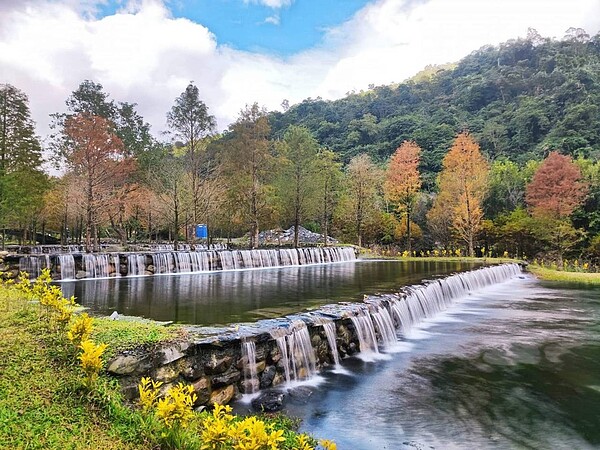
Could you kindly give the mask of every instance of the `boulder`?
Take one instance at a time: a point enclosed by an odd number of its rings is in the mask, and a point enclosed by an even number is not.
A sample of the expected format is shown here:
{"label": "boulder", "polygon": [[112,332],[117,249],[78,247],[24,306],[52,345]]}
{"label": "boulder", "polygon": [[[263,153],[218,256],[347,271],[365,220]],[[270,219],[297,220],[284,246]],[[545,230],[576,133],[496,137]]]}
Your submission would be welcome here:
{"label": "boulder", "polygon": [[230,385],[225,387],[218,389],[213,390],[210,396],[209,404],[212,405],[215,403],[222,405],[229,403],[233,397],[235,393],[235,389],[233,385]]}
{"label": "boulder", "polygon": [[213,353],[213,357],[209,361],[204,364],[204,369],[205,373],[210,375],[223,373],[231,366],[232,360],[231,356],[226,356],[221,358],[217,358]]}
{"label": "boulder", "polygon": [[124,355],[122,354],[115,357],[115,358],[108,362],[107,369],[108,372],[116,375],[125,375],[132,374],[137,372],[141,373],[150,368],[151,365],[149,361],[149,354],[141,355]]}
{"label": "boulder", "polygon": [[278,411],[282,409],[285,396],[284,392],[278,391],[264,391],[257,397],[251,401],[252,406],[255,410],[263,412],[274,412]]}
{"label": "boulder", "polygon": [[210,380],[206,377],[202,377],[192,383],[193,388],[195,393],[197,397],[194,406],[197,406],[205,404],[208,402],[211,396],[210,393]]}

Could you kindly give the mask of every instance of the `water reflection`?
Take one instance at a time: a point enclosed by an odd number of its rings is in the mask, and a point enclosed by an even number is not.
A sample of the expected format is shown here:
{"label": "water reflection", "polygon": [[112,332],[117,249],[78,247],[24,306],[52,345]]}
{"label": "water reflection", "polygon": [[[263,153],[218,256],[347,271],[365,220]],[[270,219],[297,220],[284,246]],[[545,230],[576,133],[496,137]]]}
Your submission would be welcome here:
{"label": "water reflection", "polygon": [[141,316],[158,320],[171,320],[179,322],[204,325],[223,324],[281,316],[325,304],[342,301],[358,301],[366,294],[393,292],[406,285],[419,283],[423,280],[473,268],[478,265],[457,262],[407,261],[358,261],[313,266],[159,276],[149,277],[86,280],[61,283],[66,296],[75,295],[80,303],[96,311],[108,314],[115,310],[122,314]]}

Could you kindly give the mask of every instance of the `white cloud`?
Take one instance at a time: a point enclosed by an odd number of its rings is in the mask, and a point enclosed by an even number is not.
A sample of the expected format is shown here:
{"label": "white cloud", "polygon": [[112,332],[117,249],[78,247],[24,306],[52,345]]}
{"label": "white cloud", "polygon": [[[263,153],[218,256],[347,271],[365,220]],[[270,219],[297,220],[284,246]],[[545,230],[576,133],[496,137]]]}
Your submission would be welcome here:
{"label": "white cloud", "polygon": [[244,3],[249,4],[258,4],[266,6],[274,9],[278,9],[289,6],[293,3],[294,0],[244,0]]}
{"label": "white cloud", "polygon": [[[0,81],[13,84],[29,94],[33,116],[42,135],[47,133],[50,113],[64,110],[64,101],[83,79],[90,79],[101,83],[113,99],[138,103],[138,109],[157,133],[165,128],[165,114],[190,80],[195,82],[211,113],[217,117],[220,128],[225,128],[245,105],[257,101],[271,109],[277,109],[284,98],[294,103],[308,97],[337,98],[354,89],[365,89],[368,85],[402,81],[428,64],[455,61],[484,44],[494,44],[525,35],[528,27],[534,27],[544,36],[562,37],[569,26],[583,27],[592,35],[600,30],[600,2],[596,0],[572,0],[568,5],[561,0],[379,0],[365,7],[346,23],[329,30],[321,45],[285,59],[254,53],[238,51],[218,44],[217,39],[206,27],[183,18],[174,18],[160,0],[136,0],[123,2],[123,8],[116,14],[99,19],[90,16],[89,11],[96,3],[89,0],[85,10],[74,7],[75,0],[27,0],[12,7],[0,0]],[[287,4],[291,2],[270,0],[270,4]]]}
{"label": "white cloud", "polygon": [[264,23],[276,25],[279,25],[280,23],[280,16],[278,15],[272,15],[274,16],[270,16],[265,19]]}

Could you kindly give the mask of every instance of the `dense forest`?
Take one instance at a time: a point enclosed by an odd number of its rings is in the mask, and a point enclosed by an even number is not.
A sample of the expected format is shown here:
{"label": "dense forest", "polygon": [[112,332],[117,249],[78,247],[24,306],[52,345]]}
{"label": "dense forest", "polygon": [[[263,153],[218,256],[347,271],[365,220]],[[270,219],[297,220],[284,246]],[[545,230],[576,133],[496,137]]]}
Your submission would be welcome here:
{"label": "dense forest", "polygon": [[257,104],[247,106],[225,132],[216,134],[214,118],[200,97],[201,90],[191,83],[165,113],[170,134],[157,140],[133,104],[113,101],[100,84],[85,79],[66,101],[67,113],[52,115],[53,136],[47,140],[47,149],[63,175],[50,178],[42,169],[42,146],[30,118],[27,95],[12,85],[0,85],[0,225],[4,231],[3,245],[12,238],[32,242],[36,232],[55,235],[63,242],[84,242],[89,250],[97,249],[100,238],[126,243],[147,240],[194,241],[193,224],[208,223],[211,239],[247,238],[248,246],[257,247],[261,230],[302,226],[359,245],[377,245],[405,253],[428,254],[513,255],[552,258],[561,262],[563,257],[585,259],[596,264],[600,250],[600,34],[590,38],[582,29],[570,29],[563,40],[546,39],[530,29],[527,38],[479,49],[457,63],[427,68],[406,82],[351,93],[339,100],[308,99],[281,112],[268,112]]}

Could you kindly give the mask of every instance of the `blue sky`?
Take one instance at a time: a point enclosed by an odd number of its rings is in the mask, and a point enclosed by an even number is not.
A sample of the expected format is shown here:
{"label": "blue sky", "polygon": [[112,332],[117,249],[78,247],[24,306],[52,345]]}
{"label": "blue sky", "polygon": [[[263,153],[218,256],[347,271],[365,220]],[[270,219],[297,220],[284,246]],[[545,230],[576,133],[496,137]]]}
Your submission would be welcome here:
{"label": "blue sky", "polygon": [[[175,0],[168,3],[173,17],[184,17],[207,27],[216,37],[219,45],[227,45],[239,50],[283,56],[288,56],[319,45],[326,31],[345,22],[368,3],[368,0],[297,0],[279,7],[270,7],[257,1],[231,0]],[[99,5],[100,17],[114,14],[121,6],[121,1],[113,0],[104,5]]]}

